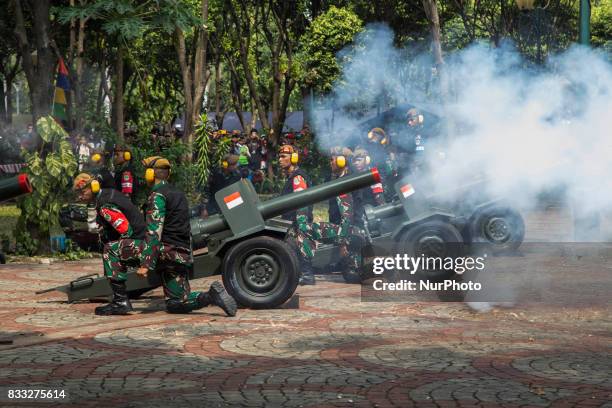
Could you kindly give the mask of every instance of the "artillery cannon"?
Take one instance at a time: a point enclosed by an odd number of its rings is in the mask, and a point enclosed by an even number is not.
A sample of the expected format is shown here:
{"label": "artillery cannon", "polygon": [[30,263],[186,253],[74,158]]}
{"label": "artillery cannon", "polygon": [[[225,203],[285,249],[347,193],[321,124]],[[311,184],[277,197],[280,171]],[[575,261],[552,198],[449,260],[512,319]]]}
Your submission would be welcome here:
{"label": "artillery cannon", "polygon": [[[194,267],[189,279],[196,279],[221,274],[226,289],[241,305],[253,308],[271,308],[281,305],[292,296],[298,284],[299,274],[295,249],[285,242],[286,234],[292,226],[291,222],[273,217],[343,194],[380,182],[379,170],[375,169],[341,178],[298,192],[261,202],[251,183],[244,179],[225,188],[214,195],[222,213],[205,219],[191,219],[192,246],[194,250]],[[69,301],[106,296],[112,293],[106,278],[94,274],[81,277],[66,285],[37,292],[41,293],[57,290],[67,293]],[[160,286],[161,282],[158,274],[148,274],[147,278],[138,277],[134,271],[129,271],[126,284],[132,298]]]}
{"label": "artillery cannon", "polygon": [[[410,256],[417,256],[424,253],[443,258],[447,256],[459,256],[464,250],[479,248],[493,254],[515,251],[522,243],[525,231],[524,222],[520,213],[501,198],[492,198],[484,194],[488,180],[480,177],[451,191],[447,191],[434,195],[425,195],[426,188],[410,182],[405,178],[396,183],[394,187],[397,199],[390,203],[374,207],[366,204],[363,222],[367,242],[358,242],[357,245],[370,251],[374,247],[384,247],[396,253],[404,253]],[[337,248],[332,245],[323,245],[317,249],[317,255],[313,261],[313,266],[318,269],[325,268],[340,261]],[[346,282],[359,283],[364,276],[354,276],[343,271]],[[435,278],[447,277],[447,272],[429,271],[428,277]]]}
{"label": "artillery cannon", "polygon": [[[32,193],[32,187],[26,174],[21,173],[17,176],[0,181],[0,202],[14,198],[19,196],[23,194]],[[5,264],[5,257],[0,248],[0,264]]]}

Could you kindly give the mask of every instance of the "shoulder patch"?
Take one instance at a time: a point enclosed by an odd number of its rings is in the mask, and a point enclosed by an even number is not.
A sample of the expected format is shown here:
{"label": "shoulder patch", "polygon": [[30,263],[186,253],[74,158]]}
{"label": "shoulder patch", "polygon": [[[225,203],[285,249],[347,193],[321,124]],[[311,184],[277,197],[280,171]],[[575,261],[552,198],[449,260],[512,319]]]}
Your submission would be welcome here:
{"label": "shoulder patch", "polygon": [[301,191],[307,188],[307,185],[305,179],[300,175],[298,175],[293,178],[293,191],[296,192]]}

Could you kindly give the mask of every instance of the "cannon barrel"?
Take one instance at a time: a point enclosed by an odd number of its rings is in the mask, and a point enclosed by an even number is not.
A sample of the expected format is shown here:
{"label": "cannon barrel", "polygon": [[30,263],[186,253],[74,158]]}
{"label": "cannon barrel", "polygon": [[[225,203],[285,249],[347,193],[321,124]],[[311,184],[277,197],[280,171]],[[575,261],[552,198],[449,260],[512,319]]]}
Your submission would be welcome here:
{"label": "cannon barrel", "polygon": [[395,216],[403,213],[403,205],[399,202],[395,201],[390,203],[374,207],[370,206],[366,206],[365,213],[368,221],[372,222],[376,220],[381,220]]}
{"label": "cannon barrel", "polygon": [[0,181],[0,201],[2,201],[14,198],[20,195],[32,192],[32,188],[27,175],[22,173],[17,176],[7,179]]}
{"label": "cannon barrel", "polygon": [[[282,196],[263,202],[258,203],[257,209],[265,220],[285,213],[294,210],[305,207],[330,198],[366,187],[375,183],[380,182],[380,176],[377,168],[372,168],[371,170],[339,178],[335,180],[298,192]],[[191,222],[192,235],[195,237],[205,234],[211,234],[222,231],[228,228],[226,220],[220,215],[214,215],[204,220],[198,219]]]}

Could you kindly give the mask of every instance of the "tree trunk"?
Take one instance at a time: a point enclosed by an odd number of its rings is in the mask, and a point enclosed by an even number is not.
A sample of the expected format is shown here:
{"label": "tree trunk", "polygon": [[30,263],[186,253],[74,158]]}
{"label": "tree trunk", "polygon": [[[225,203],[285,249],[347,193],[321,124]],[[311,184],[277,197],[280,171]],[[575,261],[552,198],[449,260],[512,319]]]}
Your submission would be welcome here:
{"label": "tree trunk", "polygon": [[313,97],[311,88],[302,87],[300,90],[301,92],[303,108],[303,127],[311,127],[312,115],[314,114],[313,109]]}
{"label": "tree trunk", "polygon": [[422,0],[425,12],[429,20],[432,36],[432,51],[434,55],[434,59],[439,76],[440,86],[440,100],[444,111],[447,112],[445,124],[446,124],[446,130],[445,134],[446,138],[451,138],[454,133],[454,124],[452,119],[452,115],[448,112],[449,106],[449,84],[448,73],[444,66],[444,62],[442,53],[439,16],[437,6],[436,0]]}
{"label": "tree trunk", "polygon": [[5,104],[6,98],[5,87],[6,89],[6,81],[3,81],[3,82],[0,87],[0,120],[8,124],[8,110]]}
{"label": "tree trunk", "polygon": [[215,65],[215,120],[219,129],[223,128],[222,127],[225,114],[225,107],[221,107],[222,88],[221,73],[222,75],[220,56],[218,56],[218,60]]}
{"label": "tree trunk", "polygon": [[115,66],[115,81],[114,104],[114,111],[115,117],[114,128],[118,135],[119,140],[123,142],[124,136],[124,74],[124,49],[122,43],[118,47]]}
{"label": "tree trunk", "polygon": [[439,66],[439,65],[443,64],[443,59],[442,54],[441,43],[440,26],[439,17],[436,0],[422,0],[423,5],[426,15],[429,20],[432,37],[432,49],[434,56],[435,63]]}
{"label": "tree trunk", "polygon": [[84,125],[84,115],[85,101],[84,92],[83,69],[84,63],[83,59],[85,35],[85,29],[86,19],[79,19],[79,23],[76,47],[75,70],[74,92],[75,110],[74,108],[75,128],[77,132],[82,132]]}
{"label": "tree trunk", "polygon": [[[49,115],[52,107],[54,88],[54,77],[56,64],[55,55],[52,49],[50,13],[50,0],[28,0],[29,10],[32,16],[31,32],[32,38],[28,38],[21,0],[13,0],[13,4],[15,23],[15,33],[17,37],[19,53],[22,60],[22,66],[27,79],[32,107],[32,118],[34,124],[40,117]],[[32,47],[36,52],[36,60],[32,55]]]}

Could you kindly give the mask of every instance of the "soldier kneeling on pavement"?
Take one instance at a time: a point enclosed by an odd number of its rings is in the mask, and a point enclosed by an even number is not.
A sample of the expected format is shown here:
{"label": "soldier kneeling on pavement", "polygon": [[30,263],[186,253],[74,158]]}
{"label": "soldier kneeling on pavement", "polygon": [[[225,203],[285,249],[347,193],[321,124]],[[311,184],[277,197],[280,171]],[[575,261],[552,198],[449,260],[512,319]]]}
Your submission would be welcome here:
{"label": "soldier kneeling on pavement", "polygon": [[132,306],[129,300],[126,289],[127,271],[127,263],[137,264],[140,259],[140,253],[144,247],[145,229],[145,224],[141,213],[124,194],[114,189],[101,188],[98,180],[86,173],[81,173],[74,180],[73,188],[77,193],[79,201],[86,203],[95,203],[96,222],[100,227],[100,240],[103,245],[103,265],[105,275],[108,279],[113,292],[113,299],[108,305],[95,308],[95,315],[125,315],[132,311]]}
{"label": "soldier kneeling on pavement", "polygon": [[142,254],[142,262],[137,274],[145,278],[149,272],[160,273],[166,301],[166,308],[169,313],[187,313],[211,305],[220,306],[228,316],[235,316],[237,309],[237,303],[225,290],[221,282],[213,282],[208,292],[191,292],[188,277],[193,267],[193,260],[191,246],[190,221],[188,203],[184,193],[171,186],[168,182],[171,172],[170,162],[163,157],[153,156],[142,161],[146,169],[145,180],[153,188],[146,205],[146,246]]}

